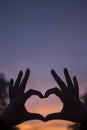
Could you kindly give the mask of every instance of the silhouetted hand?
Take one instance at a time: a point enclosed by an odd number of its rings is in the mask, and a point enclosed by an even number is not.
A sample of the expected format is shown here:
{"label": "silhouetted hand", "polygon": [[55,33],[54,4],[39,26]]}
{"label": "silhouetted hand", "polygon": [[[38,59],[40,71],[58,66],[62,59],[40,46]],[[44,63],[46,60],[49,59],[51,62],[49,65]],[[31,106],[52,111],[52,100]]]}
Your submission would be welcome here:
{"label": "silhouetted hand", "polygon": [[[6,110],[2,116],[1,117],[1,118],[9,127],[14,126],[28,120],[38,119],[43,121],[44,119],[42,115],[34,113],[31,113],[27,112],[24,105],[27,99],[33,95],[37,95],[41,98],[43,98],[43,95],[39,92],[35,90],[33,90],[31,89],[24,93],[27,81],[29,77],[30,72],[29,69],[27,69],[25,75],[23,79],[22,78],[23,72],[21,70],[19,73],[16,81],[15,84],[13,79],[10,80],[9,90],[10,102]],[[22,82],[21,80],[22,79]]]}
{"label": "silhouetted hand", "polygon": [[81,123],[85,120],[86,117],[87,119],[87,107],[80,101],[79,96],[79,89],[77,79],[75,75],[73,78],[73,82],[70,77],[67,69],[65,67],[64,72],[65,77],[66,81],[66,85],[63,81],[56,73],[53,69],[51,72],[51,73],[54,78],[58,84],[60,88],[61,89],[57,88],[58,87],[49,90],[45,93],[45,97],[47,97],[51,94],[55,94],[56,96],[60,97],[61,100],[63,104],[63,108],[61,112],[57,113],[55,113],[51,114],[45,117],[46,121],[56,119],[68,120],[69,121]]}

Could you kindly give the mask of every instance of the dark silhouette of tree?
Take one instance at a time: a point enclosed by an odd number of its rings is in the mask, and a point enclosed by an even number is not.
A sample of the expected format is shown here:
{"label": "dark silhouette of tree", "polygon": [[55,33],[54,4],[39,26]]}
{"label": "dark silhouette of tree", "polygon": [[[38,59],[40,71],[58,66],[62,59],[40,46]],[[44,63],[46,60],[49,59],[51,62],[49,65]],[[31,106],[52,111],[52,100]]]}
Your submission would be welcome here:
{"label": "dark silhouette of tree", "polygon": [[[4,75],[2,74],[0,74],[0,115],[3,113],[6,108],[8,103],[7,102],[9,99],[8,91],[9,81],[6,80]],[[15,127],[11,128],[8,129],[10,130],[19,130],[19,128]]]}
{"label": "dark silhouette of tree", "polygon": [[87,92],[80,98],[82,99],[84,104],[87,105]]}
{"label": "dark silhouette of tree", "polygon": [[80,124],[76,123],[72,125],[69,125],[68,128],[70,130],[80,130]]}
{"label": "dark silhouette of tree", "polygon": [[9,81],[6,81],[4,75],[2,74],[0,74],[0,114],[2,114],[6,108],[7,107],[7,103],[6,100],[8,99],[8,95],[7,88],[8,90]]}
{"label": "dark silhouette of tree", "polygon": [[[74,125],[69,125],[68,128],[70,130],[80,130],[80,126],[81,128],[80,124],[76,123],[72,124]],[[82,96],[81,97],[81,98],[84,104],[87,105],[87,92]]]}

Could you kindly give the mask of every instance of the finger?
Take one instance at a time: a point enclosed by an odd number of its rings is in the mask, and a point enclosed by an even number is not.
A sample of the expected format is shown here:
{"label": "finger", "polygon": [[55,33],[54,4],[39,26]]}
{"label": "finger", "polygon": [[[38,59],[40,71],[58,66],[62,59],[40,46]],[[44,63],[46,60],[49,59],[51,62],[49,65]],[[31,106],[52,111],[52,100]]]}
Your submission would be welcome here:
{"label": "finger", "polygon": [[20,83],[23,73],[24,72],[20,71],[17,78],[15,82],[14,89],[18,89],[18,88],[20,84]]}
{"label": "finger", "polygon": [[27,69],[24,77],[20,85],[20,89],[24,92],[25,90],[26,84],[28,80],[30,72],[30,71],[31,70]]}
{"label": "finger", "polygon": [[36,95],[40,97],[40,98],[44,98],[43,97],[42,93],[36,90],[31,90],[33,89],[30,90],[31,96],[34,95]]}
{"label": "finger", "polygon": [[44,98],[43,97],[42,93],[36,90],[33,90],[31,89],[27,91],[24,95],[24,101],[25,101],[30,97],[33,95],[36,95],[40,97],[40,98]]}
{"label": "finger", "polygon": [[54,78],[59,85],[59,86],[63,92],[64,91],[65,91],[66,86],[64,82],[62,80],[56,73],[54,70],[51,70],[51,73]]}
{"label": "finger", "polygon": [[28,113],[26,118],[28,119],[26,120],[32,120],[36,119],[40,120],[45,121],[45,119],[41,114],[33,113]]}
{"label": "finger", "polygon": [[73,78],[74,86],[74,88],[78,96],[79,96],[79,87],[78,83],[77,78],[75,75]]}
{"label": "finger", "polygon": [[15,80],[11,79],[9,85],[9,95],[11,99],[11,95],[13,95],[13,85],[14,81]]}
{"label": "finger", "polygon": [[63,113],[62,111],[58,113],[53,113],[48,115],[45,117],[45,121],[54,120],[64,120],[71,121],[75,121],[75,119],[71,117],[71,114],[65,113]]}
{"label": "finger", "polygon": [[59,89],[55,87],[56,88],[54,88],[47,90],[44,96],[46,98],[51,94],[55,94],[56,95],[62,99],[63,98],[63,94],[62,93]]}
{"label": "finger", "polygon": [[64,73],[68,87],[68,88],[72,88],[73,86],[73,84],[69,74],[67,69],[65,67],[64,72]]}
{"label": "finger", "polygon": [[59,113],[54,113],[50,114],[45,117],[45,121],[54,120],[63,119],[62,115],[61,117],[61,112]]}

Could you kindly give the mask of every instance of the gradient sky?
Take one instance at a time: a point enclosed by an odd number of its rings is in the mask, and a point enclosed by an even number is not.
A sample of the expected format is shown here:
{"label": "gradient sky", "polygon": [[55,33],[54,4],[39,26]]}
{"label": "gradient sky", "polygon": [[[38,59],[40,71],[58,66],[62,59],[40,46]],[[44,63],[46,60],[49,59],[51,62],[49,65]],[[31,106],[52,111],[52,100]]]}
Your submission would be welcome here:
{"label": "gradient sky", "polygon": [[[31,72],[30,79],[27,85],[27,89],[31,88],[36,89],[40,91],[44,94],[47,89],[57,86],[50,73],[50,69],[54,68],[59,75],[64,79],[63,68],[66,67],[69,69],[71,76],[77,75],[80,87],[80,94],[82,94],[86,91],[87,81],[87,62],[86,58],[87,50],[87,2],[86,0],[80,1],[82,0],[7,0],[0,0],[0,72],[4,73],[7,79],[13,78],[15,79],[20,69],[25,73],[26,68],[30,68]],[[27,110],[30,102],[32,106],[31,110],[35,111],[35,103],[38,104],[37,108],[37,112],[43,113],[44,115],[52,111],[57,111],[56,105],[59,101],[58,97],[52,96],[49,101],[45,101],[42,106],[40,99],[33,97],[27,103]],[[64,127],[65,127],[64,123],[61,125],[57,125],[62,123],[58,122],[60,121],[54,122],[50,122],[45,124],[42,122],[36,121],[43,126],[42,130],[48,130],[52,128],[52,130],[60,129],[61,126],[61,130],[65,130]],[[36,126],[37,122],[32,128],[33,121],[27,123],[27,125],[31,126],[29,130],[39,129],[39,126]],[[52,106],[48,107],[48,104]],[[61,109],[61,104],[60,107],[58,110]],[[44,111],[43,109],[44,106]]]}

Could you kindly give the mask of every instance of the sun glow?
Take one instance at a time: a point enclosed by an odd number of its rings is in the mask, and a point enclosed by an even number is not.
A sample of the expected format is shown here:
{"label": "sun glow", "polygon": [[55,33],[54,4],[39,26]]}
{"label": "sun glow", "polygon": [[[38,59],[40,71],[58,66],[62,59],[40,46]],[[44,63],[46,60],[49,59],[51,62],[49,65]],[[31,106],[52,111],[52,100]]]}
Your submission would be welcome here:
{"label": "sun glow", "polygon": [[41,99],[35,96],[31,97],[29,100],[28,99],[25,105],[26,108],[28,112],[40,113],[41,114],[44,116],[45,116],[51,113],[60,112],[62,110],[63,106],[63,105],[59,98],[53,95],[49,96],[49,97],[45,99]]}
{"label": "sun glow", "polygon": [[50,121],[46,123],[39,121],[32,121],[25,123],[22,124],[18,126],[21,130],[67,130],[67,125],[69,125],[73,123],[69,122],[58,120],[60,121]]}
{"label": "sun glow", "polygon": [[[42,99],[37,96],[33,96],[28,100],[27,101],[25,105],[27,111],[30,112],[42,114],[44,116],[45,116],[51,113],[60,112],[62,110],[63,106],[62,102],[61,101],[58,97],[54,95],[50,95],[48,98],[44,99]],[[35,121],[30,121],[26,123],[24,123],[19,126],[21,129],[22,130],[67,130],[67,125],[71,123],[69,122],[60,120],[56,121],[56,120],[45,122],[44,122],[37,120],[33,120]]]}

